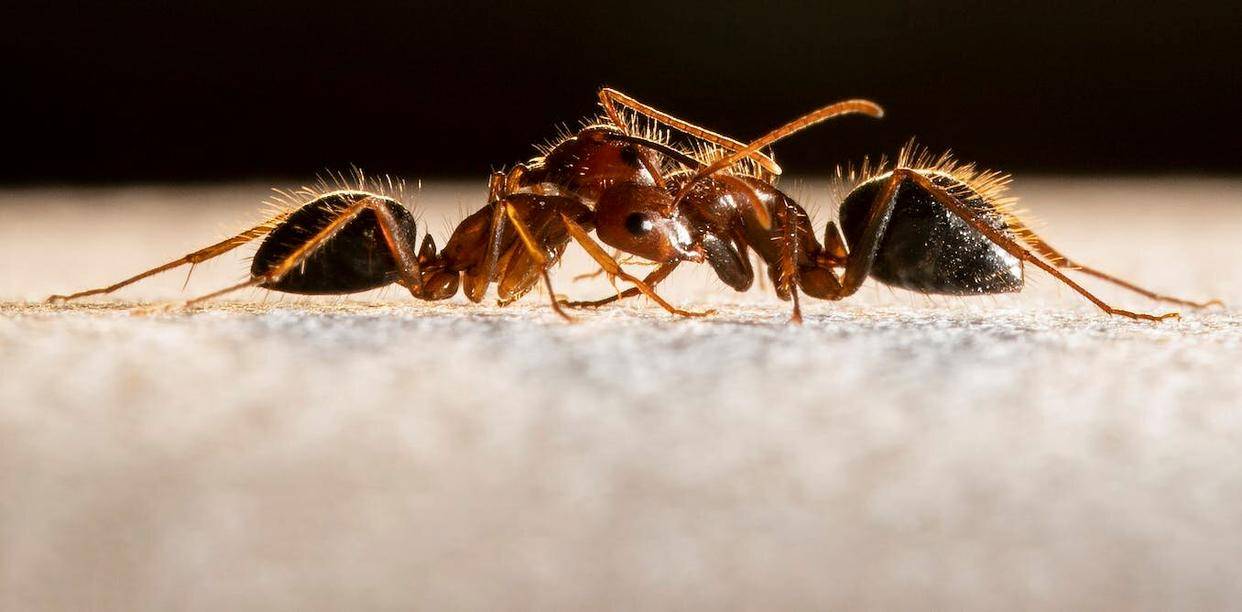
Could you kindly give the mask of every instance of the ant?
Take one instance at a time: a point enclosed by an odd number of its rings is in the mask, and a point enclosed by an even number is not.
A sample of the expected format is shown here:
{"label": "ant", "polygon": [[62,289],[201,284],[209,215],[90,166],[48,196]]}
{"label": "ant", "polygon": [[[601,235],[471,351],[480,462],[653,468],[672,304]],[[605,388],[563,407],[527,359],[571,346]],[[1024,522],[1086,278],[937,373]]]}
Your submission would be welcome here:
{"label": "ant", "polygon": [[[822,243],[816,239],[807,211],[774,185],[782,169],[764,150],[788,136],[835,117],[853,114],[881,118],[883,109],[868,100],[845,100],[814,110],[746,144],[669,115],[611,88],[598,92],[604,115],[526,162],[490,176],[487,205],[462,220],[440,251],[429,234],[418,245],[414,218],[399,197],[400,187],[358,177],[355,186],[338,183],[281,194],[279,212],[266,221],[220,242],[109,286],[48,298],[53,304],[112,292],[150,276],[185,265],[195,265],[262,237],[248,280],[187,301],[186,308],[249,286],[296,294],[349,294],[397,283],[421,300],[443,300],[462,292],[473,302],[481,302],[489,286],[496,283],[499,305],[515,302],[542,280],[556,314],[571,321],[564,308],[593,308],[642,294],[675,316],[696,317],[711,314],[677,309],[654,291],[682,262],[708,263],[723,283],[743,292],[755,279],[749,253],[752,249],[766,266],[778,296],[793,303],[792,322],[802,321],[799,293],[836,301],[854,294],[868,276],[893,286],[929,293],[967,295],[1019,292],[1024,285],[1024,264],[1029,263],[1054,276],[1109,314],[1156,322],[1178,314],[1145,314],[1114,308],[1065,275],[1062,270],[1079,271],[1159,301],[1200,308],[1221,302],[1193,302],[1159,294],[1067,259],[1008,211],[1012,199],[1004,196],[1010,177],[957,162],[947,155],[934,158],[907,145],[891,168],[882,163],[850,175],[858,182],[840,204],[839,223],[828,222]],[[594,302],[558,299],[549,273],[572,239],[583,247],[604,272],[633,286]],[[630,275],[589,232],[616,251],[656,263],[656,268],[643,279]],[[635,129],[622,113],[648,121],[648,129]],[[691,140],[690,148],[672,144],[671,131]]]}

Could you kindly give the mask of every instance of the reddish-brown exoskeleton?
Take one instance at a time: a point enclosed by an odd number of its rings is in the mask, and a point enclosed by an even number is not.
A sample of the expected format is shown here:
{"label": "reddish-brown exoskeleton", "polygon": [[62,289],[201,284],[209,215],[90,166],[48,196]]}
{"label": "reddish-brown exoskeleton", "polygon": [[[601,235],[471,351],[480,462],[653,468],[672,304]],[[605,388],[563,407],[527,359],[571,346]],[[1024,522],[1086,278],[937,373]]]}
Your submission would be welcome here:
{"label": "reddish-brown exoskeleton", "polygon": [[[959,295],[1011,292],[1022,288],[1025,262],[1047,271],[1110,314],[1158,321],[1177,314],[1148,315],[1111,307],[1063,274],[1062,269],[1081,271],[1158,300],[1196,307],[1209,305],[1160,295],[1068,260],[1005,210],[1006,176],[904,150],[894,167],[868,170],[840,206],[840,228],[830,221],[820,244],[805,210],[773,184],[781,169],[763,150],[781,139],[817,123],[845,114],[883,115],[876,103],[853,99],[820,108],[745,144],[668,115],[607,87],[599,93],[605,115],[528,162],[491,176],[487,205],[461,221],[440,251],[429,234],[418,245],[414,218],[391,191],[359,179],[358,187],[300,191],[278,215],[233,237],[107,287],[48,298],[55,303],[114,291],[143,278],[184,265],[194,265],[264,236],[245,282],[187,301],[187,306],[250,286],[300,294],[347,294],[398,283],[420,299],[440,301],[461,292],[477,303],[494,282],[502,306],[519,298],[543,280],[555,312],[568,319],[564,307],[596,307],[627,297],[645,295],[671,313],[687,317],[708,314],[677,309],[658,295],[654,288],[682,262],[707,262],[725,284],[743,292],[754,279],[749,253],[753,250],[765,264],[779,296],[793,301],[793,321],[801,321],[799,293],[833,301],[853,294],[867,277],[918,291]],[[604,272],[634,286],[608,298],[580,303],[557,299],[549,273],[571,240],[580,244]],[[643,280],[628,274],[589,233],[616,250],[658,265]],[[696,146],[689,150],[672,145],[656,130],[639,130],[622,116],[622,111],[683,135]]]}

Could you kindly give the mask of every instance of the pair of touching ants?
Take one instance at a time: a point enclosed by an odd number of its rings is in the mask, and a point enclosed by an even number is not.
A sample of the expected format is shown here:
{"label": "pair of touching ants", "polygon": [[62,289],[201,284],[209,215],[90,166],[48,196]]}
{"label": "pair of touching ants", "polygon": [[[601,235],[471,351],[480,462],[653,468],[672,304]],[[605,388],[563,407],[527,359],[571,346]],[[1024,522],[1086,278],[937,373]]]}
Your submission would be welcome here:
{"label": "pair of touching ants", "polygon": [[[261,238],[247,281],[186,301],[188,307],[250,286],[296,294],[351,294],[397,283],[422,300],[444,300],[461,292],[478,304],[494,282],[501,306],[515,301],[542,281],[556,313],[568,320],[567,308],[593,308],[642,294],[675,316],[696,317],[711,313],[679,309],[658,295],[655,287],[684,262],[707,263],[725,285],[744,292],[754,280],[750,251],[758,255],[780,299],[792,301],[792,321],[801,322],[799,294],[836,301],[854,294],[868,277],[895,287],[935,294],[972,295],[1017,292],[1023,287],[1026,263],[1042,269],[1109,314],[1157,322],[1178,315],[1130,312],[1110,305],[1064,274],[1071,270],[1101,279],[1152,299],[1197,308],[1220,302],[1197,303],[1156,293],[1067,259],[1009,211],[1013,199],[1004,197],[1009,176],[905,148],[892,166],[865,167],[840,205],[838,223],[828,222],[820,243],[805,209],[774,185],[782,170],[764,150],[782,139],[826,120],[852,114],[881,118],[883,109],[868,100],[846,100],[816,109],[746,144],[677,118],[606,87],[598,93],[603,115],[526,162],[490,176],[487,204],[460,222],[441,250],[429,234],[419,244],[415,221],[393,183],[365,180],[284,194],[277,215],[239,234],[109,286],[48,299],[56,303],[112,292],[155,274],[202,262]],[[571,241],[578,243],[609,276],[631,286],[594,302],[558,299],[549,273]],[[616,258],[621,254],[656,264],[643,279],[626,272]]]}

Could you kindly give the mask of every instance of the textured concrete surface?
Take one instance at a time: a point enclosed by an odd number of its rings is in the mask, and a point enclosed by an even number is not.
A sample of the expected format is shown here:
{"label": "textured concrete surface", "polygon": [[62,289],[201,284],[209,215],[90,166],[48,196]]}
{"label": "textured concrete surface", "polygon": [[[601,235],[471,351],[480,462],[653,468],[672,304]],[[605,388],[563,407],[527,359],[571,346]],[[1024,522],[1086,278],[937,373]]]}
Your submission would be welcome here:
{"label": "textured concrete surface", "polygon": [[[181,272],[135,288],[114,301],[55,310],[26,300],[109,281],[193,249],[245,224],[264,186],[6,191],[0,195],[0,411],[0,609],[776,609],[955,607],[1230,608],[1242,597],[1236,578],[1242,570],[1242,314],[1232,309],[1204,311],[1164,325],[1108,319],[1050,280],[1031,273],[1031,290],[1006,298],[936,299],[869,286],[847,303],[808,303],[806,326],[788,327],[786,305],[758,290],[741,296],[720,289],[705,269],[677,273],[666,292],[676,303],[719,308],[708,321],[674,321],[644,302],[583,315],[577,325],[561,324],[534,294],[512,307],[417,303],[392,290],[354,298],[305,301],[253,293],[194,313],[134,317],[126,308],[137,301],[181,297]],[[1123,181],[1023,181],[1017,192],[1047,225],[1046,236],[1073,256],[1161,290],[1242,303],[1242,183],[1221,180]],[[418,207],[435,233],[479,199],[474,186],[423,190]],[[244,254],[199,268],[185,296],[208,291],[240,278]],[[556,275],[559,291],[582,297],[606,294],[607,284],[568,280],[590,266],[575,256]],[[1151,310],[1156,304],[1090,283],[1116,303]],[[816,207],[828,200],[818,184],[793,189]]]}

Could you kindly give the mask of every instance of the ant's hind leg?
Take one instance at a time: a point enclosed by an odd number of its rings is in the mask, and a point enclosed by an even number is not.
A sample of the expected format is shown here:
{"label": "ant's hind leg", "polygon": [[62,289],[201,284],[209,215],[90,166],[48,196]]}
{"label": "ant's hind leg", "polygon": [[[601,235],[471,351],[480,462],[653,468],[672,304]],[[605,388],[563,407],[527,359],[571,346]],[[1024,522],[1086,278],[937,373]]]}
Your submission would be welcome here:
{"label": "ant's hind leg", "polygon": [[701,317],[713,314],[713,309],[702,312],[688,311],[676,308],[670,304],[660,296],[644,281],[624,271],[616,260],[610,257],[604,249],[592,239],[584,228],[562,213],[562,218],[568,232],[607,273],[614,275],[631,284],[643,294],[654,301],[671,314],[686,317]]}
{"label": "ant's hind leg", "polygon": [[908,169],[897,169],[893,173],[892,181],[908,180],[918,185],[934,197],[938,202],[1011,255],[1037,266],[1074,290],[1110,315],[1116,315],[1138,320],[1160,321],[1172,318],[1180,318],[1177,312],[1155,315],[1140,313],[1114,308],[1062,273],[1054,265],[1044,261],[1033,252],[1025,248],[1013,238],[985,222],[969,207],[925,176]]}
{"label": "ant's hind leg", "polygon": [[1043,238],[1034,233],[1029,227],[1016,218],[1010,217],[1009,223],[1021,238],[1025,242],[1051,263],[1059,268],[1078,271],[1124,288],[1153,300],[1172,303],[1193,308],[1204,308],[1214,305],[1223,307],[1223,302],[1217,298],[1202,302],[1197,302],[1157,293],[1146,289],[1124,280],[1087,266],[1078,263],[1065,256],[1046,242]]}
{"label": "ant's hind leg", "polygon": [[289,215],[282,213],[258,225],[213,245],[204,248],[167,263],[108,286],[82,291],[67,295],[53,295],[46,299],[47,303],[60,304],[73,300],[94,295],[108,294],[144,279],[188,264],[192,266],[207,260],[214,258],[267,234]]}

